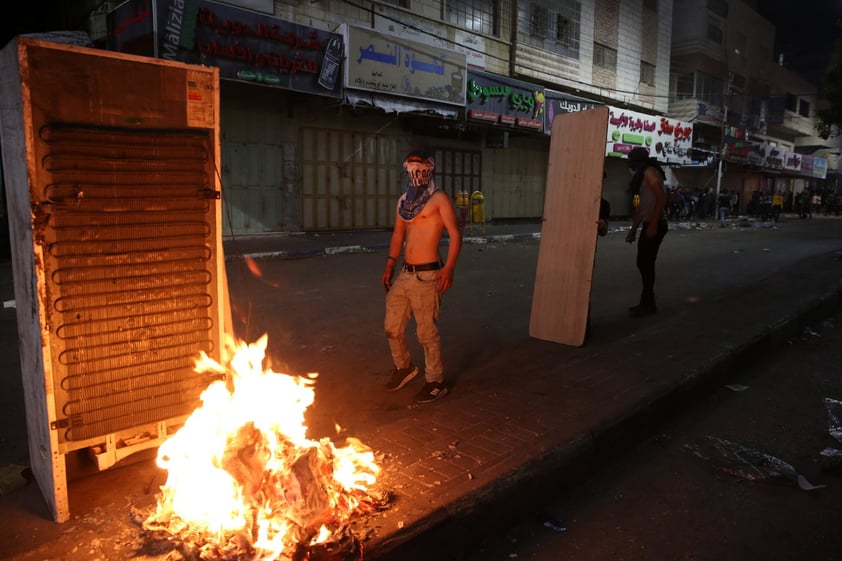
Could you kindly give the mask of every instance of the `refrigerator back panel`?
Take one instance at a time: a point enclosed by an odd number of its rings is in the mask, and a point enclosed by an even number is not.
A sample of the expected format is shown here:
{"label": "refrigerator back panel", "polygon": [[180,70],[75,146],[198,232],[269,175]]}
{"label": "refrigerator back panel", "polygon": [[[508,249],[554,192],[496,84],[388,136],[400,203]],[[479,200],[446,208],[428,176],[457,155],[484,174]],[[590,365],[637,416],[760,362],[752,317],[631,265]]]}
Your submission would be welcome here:
{"label": "refrigerator back panel", "polygon": [[159,444],[199,405],[200,394],[213,379],[194,372],[194,363],[202,351],[219,361],[227,309],[221,237],[218,123],[218,70],[19,37],[0,52],[0,89],[3,161],[9,211],[15,291],[30,452],[33,470],[57,522],[68,519],[65,455],[85,448],[101,470],[134,453]]}

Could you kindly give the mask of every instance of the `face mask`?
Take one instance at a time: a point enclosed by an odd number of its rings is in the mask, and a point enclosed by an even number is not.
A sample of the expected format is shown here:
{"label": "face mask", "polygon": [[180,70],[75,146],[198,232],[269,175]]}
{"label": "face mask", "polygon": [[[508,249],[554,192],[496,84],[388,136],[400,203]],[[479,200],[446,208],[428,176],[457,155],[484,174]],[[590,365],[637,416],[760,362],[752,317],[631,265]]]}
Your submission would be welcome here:
{"label": "face mask", "polygon": [[434,166],[434,161],[430,158],[413,157],[407,159],[403,165],[407,173],[408,181],[410,189],[415,188],[415,189],[422,188],[430,183],[433,174]]}

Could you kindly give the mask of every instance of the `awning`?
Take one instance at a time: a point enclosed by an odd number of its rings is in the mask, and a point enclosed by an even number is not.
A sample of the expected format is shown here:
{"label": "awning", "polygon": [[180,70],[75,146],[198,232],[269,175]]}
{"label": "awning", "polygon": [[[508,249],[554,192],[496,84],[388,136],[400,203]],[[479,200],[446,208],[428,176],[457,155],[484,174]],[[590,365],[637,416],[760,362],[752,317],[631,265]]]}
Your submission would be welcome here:
{"label": "awning", "polygon": [[354,91],[346,89],[344,93],[344,101],[348,106],[374,108],[383,110],[389,113],[404,113],[427,114],[450,118],[458,118],[460,108],[452,105],[437,104],[426,101],[416,101],[410,98],[404,97],[390,96],[362,91]]}

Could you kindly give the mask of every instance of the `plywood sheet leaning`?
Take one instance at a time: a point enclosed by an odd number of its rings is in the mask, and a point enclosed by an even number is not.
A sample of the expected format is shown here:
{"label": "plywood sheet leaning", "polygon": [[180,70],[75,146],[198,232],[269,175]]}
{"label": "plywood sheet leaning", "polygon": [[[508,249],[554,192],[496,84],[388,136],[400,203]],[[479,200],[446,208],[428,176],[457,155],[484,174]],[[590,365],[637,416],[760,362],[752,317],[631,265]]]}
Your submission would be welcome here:
{"label": "plywood sheet leaning", "polygon": [[584,342],[587,325],[597,238],[596,226],[601,198],[608,117],[608,107],[602,107],[586,111],[557,115],[553,121],[546,183],[543,221],[530,320],[530,337],[580,347]]}

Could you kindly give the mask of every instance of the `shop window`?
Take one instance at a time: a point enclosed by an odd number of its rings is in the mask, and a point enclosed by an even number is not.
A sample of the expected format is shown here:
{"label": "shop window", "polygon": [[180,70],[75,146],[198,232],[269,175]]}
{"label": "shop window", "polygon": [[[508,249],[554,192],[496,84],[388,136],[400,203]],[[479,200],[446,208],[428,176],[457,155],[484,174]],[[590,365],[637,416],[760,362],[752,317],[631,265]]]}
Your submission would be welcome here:
{"label": "shop window", "polygon": [[499,0],[447,0],[444,4],[444,18],[447,22],[474,32],[490,35],[498,35],[499,5]]}

